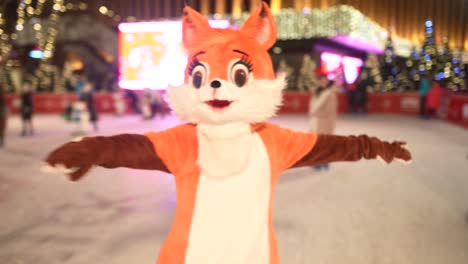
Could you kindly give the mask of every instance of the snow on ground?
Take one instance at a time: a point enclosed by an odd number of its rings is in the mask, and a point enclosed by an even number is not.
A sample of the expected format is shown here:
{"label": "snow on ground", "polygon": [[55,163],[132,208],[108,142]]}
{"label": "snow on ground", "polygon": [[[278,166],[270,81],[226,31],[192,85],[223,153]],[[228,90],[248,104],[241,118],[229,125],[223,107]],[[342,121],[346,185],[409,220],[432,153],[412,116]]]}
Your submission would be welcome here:
{"label": "snow on ground", "polygon": [[[346,135],[366,133],[390,140],[396,139],[408,141],[414,157],[412,165],[395,164],[383,165],[377,161],[332,164],[330,171],[317,172],[310,168],[303,168],[286,171],[281,178],[275,193],[274,220],[282,263],[293,264],[327,263],[368,264],[467,264],[468,258],[468,130],[438,121],[425,121],[410,117],[376,115],[366,116],[340,116],[337,133]],[[71,139],[72,126],[54,115],[36,116],[37,135],[31,138],[19,137],[20,124],[17,116],[10,119],[6,149],[0,150],[0,263],[77,264],[102,263],[120,264],[137,263],[154,263],[161,245],[171,225],[175,205],[174,186],[171,174],[123,169],[109,170],[97,167],[82,181],[74,184],[61,175],[42,174],[39,170],[42,159],[55,147]],[[127,132],[136,133],[167,128],[179,123],[172,117],[145,122],[136,117],[118,118],[104,115],[99,136]],[[299,130],[307,130],[307,118],[303,115],[282,115],[272,121],[287,127]]]}

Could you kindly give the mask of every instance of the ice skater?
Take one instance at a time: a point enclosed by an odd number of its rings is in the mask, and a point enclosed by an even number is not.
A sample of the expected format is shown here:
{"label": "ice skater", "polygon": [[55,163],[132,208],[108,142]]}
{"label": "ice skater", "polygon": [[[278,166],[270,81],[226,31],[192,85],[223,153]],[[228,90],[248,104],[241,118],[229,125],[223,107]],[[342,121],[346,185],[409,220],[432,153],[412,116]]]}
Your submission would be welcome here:
{"label": "ice skater", "polygon": [[125,114],[126,110],[126,103],[122,91],[119,89],[113,93],[114,105],[116,113],[117,116],[121,116]]}
{"label": "ice skater", "polygon": [[75,126],[75,130],[73,131],[73,135],[76,136],[80,136],[85,135],[88,133],[89,129],[89,114],[85,103],[81,101],[78,101],[73,103],[72,108],[71,119],[73,123],[74,121]]}
{"label": "ice skater", "polygon": [[443,90],[441,86],[439,81],[434,81],[431,86],[426,96],[426,115],[428,119],[437,117],[437,112],[441,104],[441,100],[443,92]]}
{"label": "ice skater", "polygon": [[145,88],[142,95],[141,100],[140,99],[141,104],[140,106],[144,121],[145,120],[150,120],[153,118],[153,114],[152,110],[151,105],[153,98],[153,92],[149,88]]}
{"label": "ice skater", "polygon": [[370,71],[367,69],[363,69],[360,74],[358,80],[354,96],[354,108],[357,113],[361,113],[364,114],[368,113],[368,87],[371,87],[375,85],[375,82],[370,74]]}
{"label": "ice skater", "polygon": [[[309,107],[309,116],[310,132],[313,132],[321,134],[333,134],[335,131],[336,121],[338,108],[337,89],[333,81],[329,80],[325,74],[321,74],[319,78],[319,86],[313,90]],[[315,170],[325,169],[329,169],[329,163],[314,166]]]}
{"label": "ice skater", "polygon": [[22,129],[21,136],[32,136],[34,133],[32,118],[33,116],[33,108],[34,110],[33,102],[32,83],[29,81],[25,81],[22,86],[21,103],[20,109],[22,122]]}
{"label": "ice skater", "polygon": [[418,92],[420,96],[420,110],[419,112],[420,118],[426,119],[427,117],[427,105],[426,107],[427,101],[427,95],[432,85],[432,81],[434,80],[434,77],[432,73],[428,73],[430,74],[424,74],[420,82]]}
{"label": "ice skater", "polygon": [[98,118],[98,114],[95,106],[95,102],[94,89],[92,82],[87,81],[83,87],[83,88],[82,92],[80,96],[80,101],[84,103],[87,112],[90,117],[85,119],[92,124],[94,131],[98,131],[98,123],[97,125]]}

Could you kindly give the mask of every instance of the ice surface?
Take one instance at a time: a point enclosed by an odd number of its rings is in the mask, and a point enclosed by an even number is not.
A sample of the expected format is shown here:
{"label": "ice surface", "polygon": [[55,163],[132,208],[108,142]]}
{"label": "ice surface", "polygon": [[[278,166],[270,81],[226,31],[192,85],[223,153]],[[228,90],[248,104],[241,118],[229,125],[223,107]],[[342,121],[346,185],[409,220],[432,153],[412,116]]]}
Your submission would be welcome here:
{"label": "ice surface", "polygon": [[[383,165],[377,161],[332,164],[330,171],[317,172],[309,167],[287,171],[281,178],[275,193],[274,220],[282,263],[293,264],[345,263],[350,264],[443,264],[468,264],[468,130],[438,121],[425,121],[410,117],[376,115],[365,117],[344,115],[339,117],[337,133],[346,135],[366,133],[390,140],[407,140],[415,161],[410,165],[399,164]],[[71,134],[73,128],[55,115],[35,117],[37,135],[31,138],[19,137],[20,124],[17,115],[10,119],[6,148],[0,151],[0,263],[77,264],[104,263],[118,264],[139,263],[154,263],[161,245],[171,225],[175,205],[174,186],[171,174],[123,169],[111,170],[96,168],[82,181],[74,184],[61,175],[42,174],[39,170],[42,158],[56,146],[74,138]],[[170,127],[178,123],[174,117],[146,122],[134,117],[119,118],[104,115],[99,135],[107,135],[126,132],[138,133]],[[307,117],[303,115],[282,115],[272,121],[290,128],[304,131],[307,127]]]}

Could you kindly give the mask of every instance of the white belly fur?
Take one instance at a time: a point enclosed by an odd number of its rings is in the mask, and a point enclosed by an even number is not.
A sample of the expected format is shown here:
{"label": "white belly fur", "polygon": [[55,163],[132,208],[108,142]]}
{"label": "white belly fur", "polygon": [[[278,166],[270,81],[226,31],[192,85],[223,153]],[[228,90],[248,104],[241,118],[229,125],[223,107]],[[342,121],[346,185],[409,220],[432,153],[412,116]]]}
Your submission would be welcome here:
{"label": "white belly fur", "polygon": [[194,211],[188,245],[184,264],[242,264],[246,263],[253,264],[267,264],[269,260],[268,227],[268,219],[271,177],[269,160],[265,145],[258,134],[253,134],[252,149],[246,168],[241,172],[233,176],[225,178],[216,178],[204,176],[202,169],[197,191]]}

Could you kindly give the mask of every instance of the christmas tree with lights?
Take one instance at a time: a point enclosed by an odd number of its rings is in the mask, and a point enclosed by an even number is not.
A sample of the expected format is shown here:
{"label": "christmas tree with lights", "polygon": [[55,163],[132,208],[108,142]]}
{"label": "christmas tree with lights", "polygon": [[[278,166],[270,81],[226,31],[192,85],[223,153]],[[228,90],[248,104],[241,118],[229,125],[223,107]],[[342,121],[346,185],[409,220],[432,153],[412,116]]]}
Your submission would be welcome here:
{"label": "christmas tree with lights", "polygon": [[382,83],[382,79],[380,69],[380,65],[377,56],[374,54],[369,54],[366,59],[365,64],[365,65],[362,70],[363,71],[367,72],[368,78],[371,78],[372,82],[371,83],[375,84],[371,87],[369,87],[369,92],[373,92],[381,90],[380,89],[380,84]]}
{"label": "christmas tree with lights", "polygon": [[434,40],[434,34],[433,25],[432,21],[429,20],[425,22],[425,38],[422,49],[418,67],[420,74],[427,74],[436,72],[437,64],[437,51],[436,46]]}
{"label": "christmas tree with lights", "polygon": [[416,47],[413,47],[413,48],[409,57],[406,61],[406,67],[408,79],[414,83],[415,83],[419,82],[420,78],[419,68],[420,56],[420,55]]}
{"label": "christmas tree with lights", "polygon": [[309,54],[305,54],[303,57],[303,60],[301,68],[300,68],[297,82],[297,86],[300,91],[309,91],[315,89],[317,85],[317,76],[315,75],[316,65]]}
{"label": "christmas tree with lights", "polygon": [[445,37],[443,41],[443,45],[439,51],[437,58],[437,70],[435,78],[436,80],[440,81],[441,85],[444,87],[453,89],[452,86],[453,85],[452,78],[454,75],[454,68],[452,67],[452,63],[453,57],[452,52],[449,47],[448,37]]}
{"label": "christmas tree with lights", "polygon": [[439,51],[437,69],[437,73],[435,78],[440,81],[442,86],[454,91],[464,88],[464,79],[465,77],[464,66],[458,57],[454,55],[449,47],[449,42],[446,36],[442,47]]}
{"label": "christmas tree with lights", "polygon": [[465,66],[464,64],[459,56],[457,56],[452,58],[452,62],[453,74],[452,81],[454,85],[454,89],[458,91],[467,92],[468,92],[468,87],[466,87],[466,77],[467,79]]}
{"label": "christmas tree with lights", "polygon": [[382,80],[383,82],[382,91],[389,91],[397,89],[399,85],[399,81],[397,77],[399,72],[398,66],[396,60],[396,56],[394,48],[393,42],[390,31],[385,47],[381,72]]}

